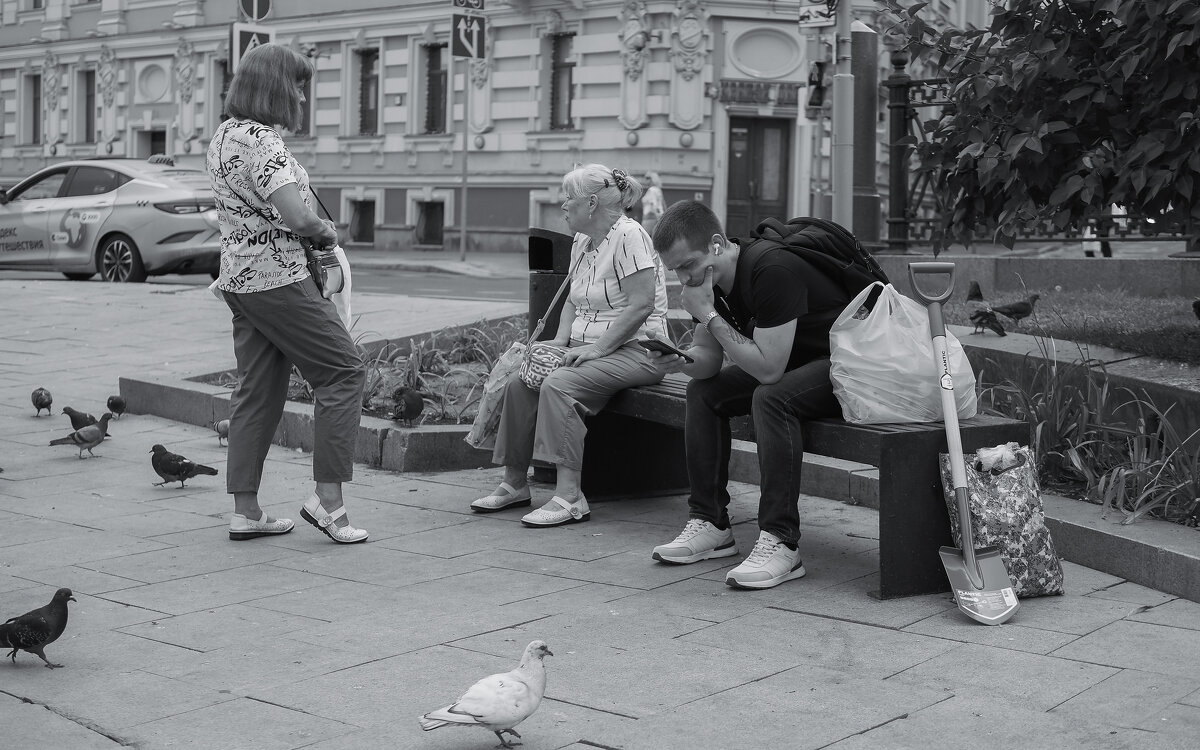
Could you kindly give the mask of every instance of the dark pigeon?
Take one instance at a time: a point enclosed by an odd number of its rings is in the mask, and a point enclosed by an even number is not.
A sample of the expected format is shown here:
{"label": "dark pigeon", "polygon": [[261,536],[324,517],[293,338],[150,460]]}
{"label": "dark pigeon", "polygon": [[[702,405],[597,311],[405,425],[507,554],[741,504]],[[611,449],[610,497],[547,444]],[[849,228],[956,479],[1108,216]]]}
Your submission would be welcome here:
{"label": "dark pigeon", "polygon": [[393,393],[393,399],[396,405],[396,409],[392,416],[392,420],[403,421],[411,428],[413,421],[421,415],[424,407],[424,399],[420,392],[408,386],[402,386]]}
{"label": "dark pigeon", "polygon": [[69,406],[63,408],[62,413],[68,415],[73,429],[78,430],[87,426],[97,424],[98,421],[92,414],[81,412]]}
{"label": "dark pigeon", "polygon": [[40,411],[44,408],[48,413],[52,415],[51,407],[52,403],[52,397],[50,393],[47,389],[39,387],[34,390],[31,395],[32,404],[37,408],[37,412],[35,416],[40,416]]}
{"label": "dark pigeon", "polygon": [[223,419],[214,423],[214,428],[218,435],[219,445],[224,445],[224,441],[228,440],[230,425],[230,419]]}
{"label": "dark pigeon", "polygon": [[1006,305],[996,306],[992,307],[992,311],[1005,316],[1013,320],[1015,324],[1019,326],[1020,320],[1030,316],[1033,311],[1035,303],[1040,299],[1040,295],[1036,294],[1031,294],[1027,299]]}
{"label": "dark pigeon", "polygon": [[111,395],[108,399],[106,404],[109,411],[114,415],[114,419],[120,419],[127,407],[127,402],[121,395]]}
{"label": "dark pigeon", "polygon": [[96,456],[91,450],[100,444],[106,436],[108,423],[111,418],[111,414],[106,412],[97,424],[85,426],[64,437],[50,441],[49,445],[53,446],[60,445],[73,445],[79,448],[79,459],[84,458],[83,451],[87,450],[90,456]]}
{"label": "dark pigeon", "polygon": [[151,448],[152,458],[152,465],[155,471],[164,481],[154,485],[162,486],[170,482],[179,481],[182,489],[186,480],[202,474],[214,476],[218,474],[217,469],[196,463],[180,455],[172,453],[160,444],[156,444]]}
{"label": "dark pigeon", "polygon": [[1002,323],[998,319],[994,313],[989,309],[982,309],[971,314],[970,318],[975,327],[973,334],[981,333],[983,329],[988,329],[1003,337],[1007,335]]}
{"label": "dark pigeon", "polygon": [[7,647],[13,649],[8,655],[15,662],[17,651],[22,650],[32,653],[42,658],[47,668],[57,668],[63,665],[50,663],[43,652],[44,647],[56,641],[65,630],[68,619],[67,601],[75,601],[70,588],[59,588],[48,604],[18,617],[12,618],[0,625],[0,647]]}

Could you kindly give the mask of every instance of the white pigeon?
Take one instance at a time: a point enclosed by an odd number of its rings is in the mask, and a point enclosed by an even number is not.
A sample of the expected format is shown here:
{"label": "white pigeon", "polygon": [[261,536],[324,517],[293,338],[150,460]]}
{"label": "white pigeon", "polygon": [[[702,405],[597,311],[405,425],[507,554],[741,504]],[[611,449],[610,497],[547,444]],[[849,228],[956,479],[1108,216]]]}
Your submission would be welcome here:
{"label": "white pigeon", "polygon": [[428,731],[447,725],[479,726],[494,732],[500,741],[499,748],[512,748],[516,743],[505,741],[504,732],[520,738],[514,727],[533,714],[539,706],[545,691],[546,679],[543,657],[553,655],[544,641],[534,639],[525,649],[519,665],[510,672],[490,675],[476,682],[454,703],[425,714],[419,718],[422,729]]}

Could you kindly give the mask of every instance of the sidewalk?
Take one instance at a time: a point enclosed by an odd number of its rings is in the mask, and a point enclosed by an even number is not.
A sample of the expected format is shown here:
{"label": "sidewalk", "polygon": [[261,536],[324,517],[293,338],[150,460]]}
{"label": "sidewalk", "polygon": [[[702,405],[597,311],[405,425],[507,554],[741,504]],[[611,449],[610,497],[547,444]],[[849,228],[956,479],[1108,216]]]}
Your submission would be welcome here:
{"label": "sidewalk", "polygon": [[[687,511],[682,497],[595,503],[591,523],[535,531],[519,525],[520,511],[475,516],[466,504],[495,486],[497,471],[397,474],[360,467],[347,493],[351,520],[372,532],[368,544],[339,548],[303,522],[290,535],[234,544],[225,535],[231,504],[224,492],[225,451],[213,432],[135,413],[115,422],[96,459],[78,460],[74,449],[46,444],[70,430],[60,408],[69,404],[99,415],[119,376],[135,373],[183,376],[222,369],[232,362],[228,313],[201,288],[0,280],[0,523],[0,621],[45,604],[60,585],[75,591],[67,632],[46,653],[64,669],[45,670],[35,655],[0,660],[0,722],[4,748],[60,748],[493,748],[495,735],[475,728],[420,732],[416,716],[450,702],[479,677],[511,668],[528,640],[543,638],[551,647],[546,701],[519,729],[525,749],[734,750],[785,745],[792,748],[1188,748],[1200,729],[1200,605],[1066,562],[1067,596],[1027,600],[1010,623],[991,629],[963,618],[947,594],[880,602],[871,596],[877,567],[877,513],[813,496],[801,499],[806,578],[763,592],[733,591],[721,581],[738,557],[676,567],[652,562],[649,548],[675,536]],[[365,294],[354,300],[374,330],[396,336],[432,330],[447,321],[476,319],[495,304]],[[277,447],[271,450],[263,491],[270,512],[298,519],[312,457]],[[222,473],[158,488],[147,453],[156,442]],[[744,554],[754,544],[756,487],[735,485],[735,535]],[[39,385],[54,393],[54,415],[35,418],[28,394]],[[509,272],[528,273],[506,255]]]}

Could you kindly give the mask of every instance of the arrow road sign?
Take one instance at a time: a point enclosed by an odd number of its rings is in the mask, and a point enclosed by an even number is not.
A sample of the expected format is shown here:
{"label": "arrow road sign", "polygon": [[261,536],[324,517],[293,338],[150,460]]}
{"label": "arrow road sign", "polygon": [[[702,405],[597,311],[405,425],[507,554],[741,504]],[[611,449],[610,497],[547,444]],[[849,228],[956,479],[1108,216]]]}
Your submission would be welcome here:
{"label": "arrow road sign", "polygon": [[458,57],[480,58],[484,57],[484,51],[486,35],[484,18],[462,14],[453,14],[452,19],[451,48],[452,55]]}

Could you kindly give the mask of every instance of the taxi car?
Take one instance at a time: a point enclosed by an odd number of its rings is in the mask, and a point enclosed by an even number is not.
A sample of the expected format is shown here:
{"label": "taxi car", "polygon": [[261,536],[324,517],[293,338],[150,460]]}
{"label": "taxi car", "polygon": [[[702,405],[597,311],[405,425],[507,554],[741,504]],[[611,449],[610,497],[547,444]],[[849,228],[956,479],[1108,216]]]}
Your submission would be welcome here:
{"label": "taxi car", "polygon": [[66,161],[50,165],[0,193],[0,270],[59,271],[72,280],[86,280],[99,273],[104,280],[116,282],[142,282],[150,275],[203,273],[214,274],[219,271],[220,235],[216,208],[207,171],[176,166],[170,159],[159,156],[149,160],[106,158]]}

